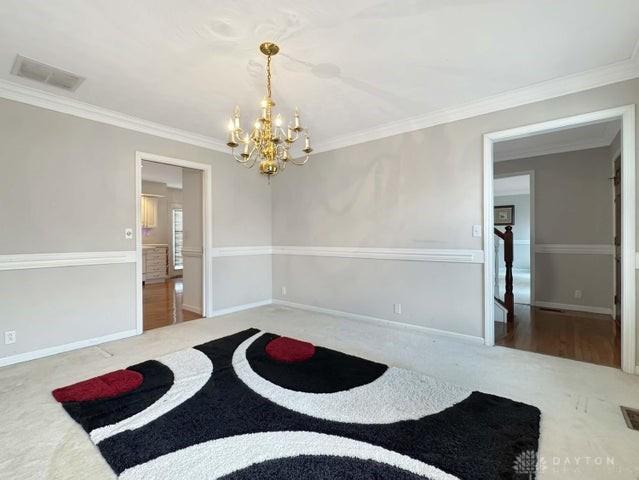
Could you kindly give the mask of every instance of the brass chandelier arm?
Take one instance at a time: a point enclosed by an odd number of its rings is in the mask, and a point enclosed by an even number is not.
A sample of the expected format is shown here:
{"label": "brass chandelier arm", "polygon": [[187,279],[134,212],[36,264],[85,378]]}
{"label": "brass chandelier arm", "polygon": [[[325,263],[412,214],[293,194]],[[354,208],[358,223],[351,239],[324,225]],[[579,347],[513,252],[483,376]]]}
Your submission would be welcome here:
{"label": "brass chandelier arm", "polygon": [[303,161],[299,161],[292,158],[289,158],[289,162],[297,166],[301,166],[307,163],[310,157],[310,154],[305,155],[305,156]]}

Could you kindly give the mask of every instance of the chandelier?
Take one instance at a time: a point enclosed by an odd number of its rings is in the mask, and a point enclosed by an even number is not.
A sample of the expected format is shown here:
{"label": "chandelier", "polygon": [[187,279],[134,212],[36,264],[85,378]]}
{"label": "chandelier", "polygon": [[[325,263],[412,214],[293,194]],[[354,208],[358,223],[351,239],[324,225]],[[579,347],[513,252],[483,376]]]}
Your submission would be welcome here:
{"label": "chandelier", "polygon": [[[249,168],[253,167],[259,159],[259,168],[261,173],[269,177],[283,171],[288,163],[296,165],[303,165],[307,162],[312,151],[308,129],[301,126],[298,108],[295,110],[292,122],[288,123],[285,132],[283,126],[284,122],[282,116],[278,113],[274,118],[272,110],[275,104],[272,98],[271,85],[271,57],[279,53],[279,47],[273,43],[267,42],[260,45],[260,51],[267,56],[266,69],[266,96],[261,103],[261,114],[256,120],[250,133],[242,129],[240,123],[240,108],[236,107],[233,116],[230,120],[228,126],[229,130],[227,146],[231,148],[231,152],[235,160]],[[302,151],[304,155],[297,159],[292,157],[289,153],[290,147],[302,136],[304,136],[304,147]],[[235,150],[240,146],[241,154]]]}

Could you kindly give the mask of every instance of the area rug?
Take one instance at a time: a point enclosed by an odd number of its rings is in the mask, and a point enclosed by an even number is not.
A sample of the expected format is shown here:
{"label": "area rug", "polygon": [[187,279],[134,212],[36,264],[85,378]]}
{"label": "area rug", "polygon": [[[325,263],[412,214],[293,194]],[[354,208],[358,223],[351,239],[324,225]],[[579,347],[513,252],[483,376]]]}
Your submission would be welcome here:
{"label": "area rug", "polygon": [[431,377],[374,362],[290,338],[250,329],[54,391],[54,396],[74,420],[81,424],[119,479],[241,480],[258,479],[446,480],[471,479],[534,478],[539,434],[540,411],[535,407],[493,395],[466,390]]}

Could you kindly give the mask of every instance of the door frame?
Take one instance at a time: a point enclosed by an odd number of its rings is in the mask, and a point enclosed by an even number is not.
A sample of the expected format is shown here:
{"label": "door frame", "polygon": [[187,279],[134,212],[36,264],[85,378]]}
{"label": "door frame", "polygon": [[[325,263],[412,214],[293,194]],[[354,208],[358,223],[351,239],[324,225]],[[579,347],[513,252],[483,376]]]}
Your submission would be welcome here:
{"label": "door frame", "polygon": [[202,264],[202,312],[204,317],[211,316],[213,302],[211,262],[210,261],[212,238],[212,167],[208,164],[169,157],[146,152],[136,151],[135,158],[136,223],[136,332],[140,335],[143,331],[143,302],[142,273],[143,269],[141,213],[142,178],[142,161],[149,161],[197,170],[202,172]]}
{"label": "door frame", "polygon": [[494,202],[493,191],[493,146],[496,142],[521,138],[609,120],[622,119],[622,156],[621,160],[622,188],[622,228],[621,248],[622,290],[621,369],[627,373],[637,373],[636,364],[636,263],[637,252],[636,243],[636,170],[635,131],[635,104],[577,115],[484,134],[483,139],[483,186],[484,275],[484,343],[489,346],[494,345],[494,290],[493,286],[494,268],[494,236],[492,230],[494,222],[493,213]]}
{"label": "door frame", "polygon": [[[534,305],[535,297],[535,261],[534,253],[535,239],[535,170],[526,170],[522,171],[495,175],[493,178],[505,178],[517,176],[529,176],[529,196],[530,208],[529,206],[530,223],[529,242],[530,274],[530,306]],[[494,201],[494,191],[493,193],[493,203]],[[493,262],[495,261],[493,257]]]}

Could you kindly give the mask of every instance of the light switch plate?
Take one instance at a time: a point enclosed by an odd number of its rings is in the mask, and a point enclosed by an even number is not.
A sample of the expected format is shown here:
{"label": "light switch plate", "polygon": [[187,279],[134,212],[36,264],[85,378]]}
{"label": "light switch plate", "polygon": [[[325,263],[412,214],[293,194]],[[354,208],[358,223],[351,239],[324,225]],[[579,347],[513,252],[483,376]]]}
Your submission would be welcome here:
{"label": "light switch plate", "polygon": [[131,228],[126,228],[125,231],[125,239],[129,240],[133,239],[133,229]]}
{"label": "light switch plate", "polygon": [[473,225],[472,230],[472,236],[475,237],[481,237],[482,235],[482,226],[480,225]]}

